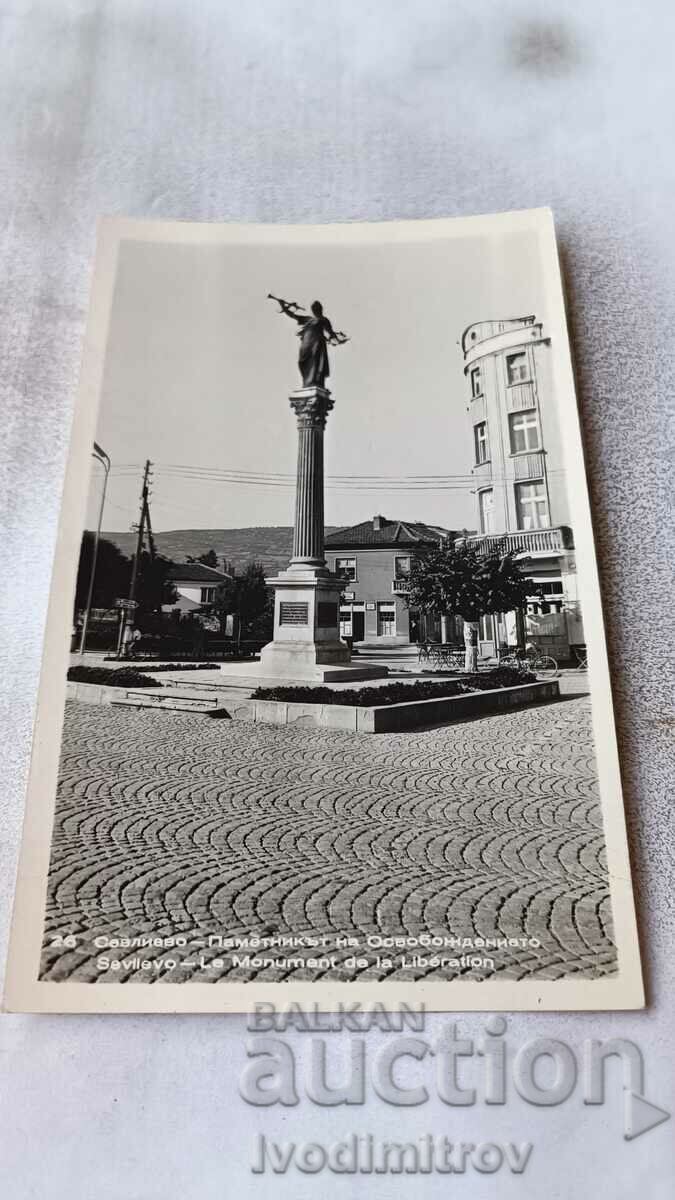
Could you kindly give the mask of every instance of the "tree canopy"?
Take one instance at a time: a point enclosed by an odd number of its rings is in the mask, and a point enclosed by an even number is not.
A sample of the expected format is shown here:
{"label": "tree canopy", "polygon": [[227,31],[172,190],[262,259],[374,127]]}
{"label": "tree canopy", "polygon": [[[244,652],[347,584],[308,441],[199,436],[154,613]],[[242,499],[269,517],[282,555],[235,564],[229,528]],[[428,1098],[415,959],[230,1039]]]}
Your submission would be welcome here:
{"label": "tree canopy", "polygon": [[219,560],[215,549],[211,548],[208,551],[196,557],[191,556],[187,556],[187,563],[199,563],[214,569],[219,569]]}
{"label": "tree canopy", "polygon": [[[92,605],[95,608],[112,609],[118,599],[128,597],[132,570],[132,560],[121,553],[115,544],[102,536],[99,541]],[[177,593],[167,577],[172,562],[160,555],[152,556],[144,549],[139,564],[136,594],[140,612],[156,611],[163,603],[170,604],[176,599]],[[85,608],[91,572],[94,540],[94,533],[85,530],[82,540],[78,570],[74,608],[76,613]]]}
{"label": "tree canopy", "polygon": [[159,610],[163,604],[172,604],[177,598],[177,592],[172,582],[166,578],[173,563],[162,555],[151,556],[145,549],[140,557],[136,594],[140,613]]}
{"label": "tree canopy", "polygon": [[250,562],[242,573],[234,576],[218,588],[213,608],[223,627],[228,614],[237,615],[241,624],[241,637],[272,637],[274,599],[272,591],[265,583],[265,570],[261,563]]}
{"label": "tree canopy", "polygon": [[[113,608],[116,599],[128,596],[131,573],[131,560],[122,554],[116,545],[102,536],[99,541],[96,571],[93,594],[93,608]],[[85,530],[82,539],[76,586],[75,601],[74,607],[76,612],[85,608],[91,572],[95,533]]]}
{"label": "tree canopy", "polygon": [[426,612],[449,612],[459,615],[466,621],[476,621],[488,614],[509,611],[523,607],[533,584],[520,573],[512,554],[498,550],[489,554],[480,554],[469,544],[464,542],[457,545],[448,542],[412,560],[410,576],[410,590],[406,597],[407,606]]}

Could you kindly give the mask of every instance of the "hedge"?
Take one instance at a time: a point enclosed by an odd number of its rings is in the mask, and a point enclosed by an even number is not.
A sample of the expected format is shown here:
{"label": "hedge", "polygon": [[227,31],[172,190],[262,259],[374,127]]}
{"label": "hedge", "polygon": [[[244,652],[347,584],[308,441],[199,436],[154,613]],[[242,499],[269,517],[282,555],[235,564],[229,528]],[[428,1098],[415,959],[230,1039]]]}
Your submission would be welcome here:
{"label": "hedge", "polygon": [[378,687],[371,686],[355,689],[335,689],[324,686],[282,686],[270,688],[258,688],[252,694],[252,699],[289,702],[294,703],[327,704],[364,707],[389,705],[422,700],[451,697],[472,692],[520,685],[536,681],[536,676],[530,672],[507,667],[500,667],[491,671],[466,675],[462,678],[437,682],[426,680],[413,683],[396,682]]}
{"label": "hedge", "polygon": [[134,663],[134,668],[129,668],[143,673],[150,672],[154,674],[172,671],[170,672],[214,670],[219,671],[221,667],[216,663],[205,661],[206,662],[183,663],[148,665],[139,664]]}
{"label": "hedge", "polygon": [[131,667],[125,667],[118,669],[112,669],[80,665],[68,668],[67,677],[69,681],[124,688],[139,688],[160,686],[157,680],[147,673]]}

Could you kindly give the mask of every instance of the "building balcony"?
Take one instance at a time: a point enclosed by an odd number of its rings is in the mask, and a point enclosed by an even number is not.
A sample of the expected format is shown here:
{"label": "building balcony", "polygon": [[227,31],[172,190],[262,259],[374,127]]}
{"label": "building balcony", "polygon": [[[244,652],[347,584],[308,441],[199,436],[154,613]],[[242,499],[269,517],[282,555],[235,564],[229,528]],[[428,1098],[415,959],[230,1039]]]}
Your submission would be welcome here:
{"label": "building balcony", "polygon": [[465,541],[480,554],[489,554],[500,550],[527,557],[547,557],[559,555],[566,550],[574,547],[571,530],[565,526],[561,527],[522,531],[512,531],[499,534],[488,534],[469,537]]}
{"label": "building balcony", "polygon": [[409,578],[399,578],[392,580],[391,590],[394,595],[407,595],[410,591],[410,582]]}
{"label": "building balcony", "polygon": [[534,390],[534,383],[530,380],[520,381],[508,385],[506,396],[506,404],[508,412],[515,412],[530,409],[536,407],[536,398]]}

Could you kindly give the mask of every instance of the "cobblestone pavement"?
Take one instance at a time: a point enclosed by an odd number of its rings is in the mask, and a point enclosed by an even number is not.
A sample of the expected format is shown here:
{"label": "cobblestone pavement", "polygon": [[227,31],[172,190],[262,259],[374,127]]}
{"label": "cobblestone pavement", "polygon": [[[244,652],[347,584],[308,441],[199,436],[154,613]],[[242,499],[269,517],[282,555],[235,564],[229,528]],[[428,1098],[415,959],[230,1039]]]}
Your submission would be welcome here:
{"label": "cobblestone pavement", "polygon": [[[305,979],[530,978],[596,977],[616,970],[587,697],[414,733],[376,736],[210,720],[189,715],[68,703],[48,894],[42,977],[53,980],[160,982]],[[104,947],[107,940],[160,938],[159,948]],[[424,937],[471,939],[463,949],[424,945]],[[244,944],[229,950],[208,945],[209,935],[239,937]],[[515,941],[493,949],[467,948],[480,938]],[[395,949],[377,948],[377,937],[409,939]],[[280,946],[275,939],[286,935],[296,942]],[[171,946],[178,934],[187,944]]]}

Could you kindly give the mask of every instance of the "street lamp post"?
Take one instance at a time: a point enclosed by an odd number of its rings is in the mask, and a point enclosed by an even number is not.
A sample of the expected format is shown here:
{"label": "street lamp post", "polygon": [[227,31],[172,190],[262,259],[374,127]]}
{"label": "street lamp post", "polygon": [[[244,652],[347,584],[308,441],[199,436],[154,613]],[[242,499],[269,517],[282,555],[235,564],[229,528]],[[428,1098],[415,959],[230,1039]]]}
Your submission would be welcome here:
{"label": "street lamp post", "polygon": [[109,457],[98,444],[94,442],[93,457],[100,462],[104,469],[104,479],[99,510],[97,527],[94,540],[92,562],[80,643],[78,652],[80,656],[84,655],[87,631],[92,603],[99,543],[108,478],[111,465]]}

